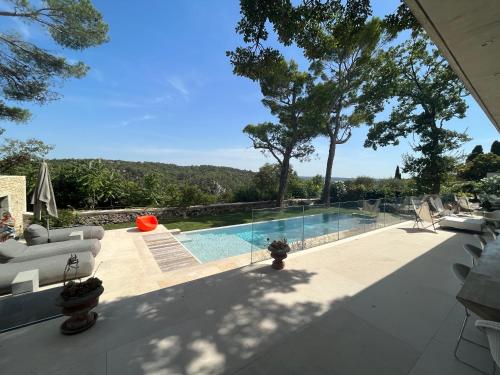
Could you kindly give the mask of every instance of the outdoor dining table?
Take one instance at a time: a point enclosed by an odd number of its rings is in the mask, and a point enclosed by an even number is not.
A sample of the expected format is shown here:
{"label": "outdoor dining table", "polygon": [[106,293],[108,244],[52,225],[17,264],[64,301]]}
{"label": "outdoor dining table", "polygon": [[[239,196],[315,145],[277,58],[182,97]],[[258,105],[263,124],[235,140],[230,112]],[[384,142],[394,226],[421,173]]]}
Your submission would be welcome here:
{"label": "outdoor dining table", "polygon": [[480,257],[476,266],[472,268],[456,298],[462,304],[469,310],[473,312],[483,319],[500,322],[500,238],[487,244]]}

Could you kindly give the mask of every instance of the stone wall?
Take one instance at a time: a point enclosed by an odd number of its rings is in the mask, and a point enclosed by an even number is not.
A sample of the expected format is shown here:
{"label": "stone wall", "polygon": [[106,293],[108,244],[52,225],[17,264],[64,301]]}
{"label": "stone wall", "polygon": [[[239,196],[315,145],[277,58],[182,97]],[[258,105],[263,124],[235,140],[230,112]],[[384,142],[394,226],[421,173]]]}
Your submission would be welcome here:
{"label": "stone wall", "polygon": [[16,229],[18,234],[22,233],[23,229],[23,214],[27,211],[26,192],[26,180],[25,176],[0,176],[0,198],[3,202],[2,206],[2,210],[9,210],[16,222]]}
{"label": "stone wall", "polygon": [[[195,217],[205,215],[214,215],[247,211],[254,209],[268,208],[272,208],[276,205],[274,201],[261,201],[259,202],[228,203],[207,205],[194,206],[184,209],[174,207],[162,208],[140,208],[86,211],[77,211],[77,223],[84,225],[101,225],[113,223],[122,223],[135,221],[136,217],[144,215],[154,215],[160,219],[167,219],[180,218],[185,216],[190,217]],[[291,205],[310,204],[316,200],[294,200],[287,203]]]}

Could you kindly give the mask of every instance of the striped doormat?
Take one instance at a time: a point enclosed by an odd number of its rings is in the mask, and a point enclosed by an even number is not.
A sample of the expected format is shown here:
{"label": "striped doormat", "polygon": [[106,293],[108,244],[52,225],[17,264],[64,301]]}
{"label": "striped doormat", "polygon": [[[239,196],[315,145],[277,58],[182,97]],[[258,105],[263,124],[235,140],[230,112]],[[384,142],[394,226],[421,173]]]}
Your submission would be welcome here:
{"label": "striped doormat", "polygon": [[144,235],[142,236],[148,248],[151,252],[162,272],[167,272],[190,266],[196,265],[200,263],[172,234],[168,232]]}

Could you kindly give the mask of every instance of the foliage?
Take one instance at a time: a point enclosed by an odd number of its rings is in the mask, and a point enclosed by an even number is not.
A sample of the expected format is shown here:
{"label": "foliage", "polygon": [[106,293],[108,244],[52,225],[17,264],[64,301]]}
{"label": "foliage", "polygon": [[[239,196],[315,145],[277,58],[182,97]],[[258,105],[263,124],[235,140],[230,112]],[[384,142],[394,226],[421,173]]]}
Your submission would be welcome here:
{"label": "foliage", "polygon": [[[271,66],[283,60],[283,56],[279,50],[265,44],[269,36],[269,30],[272,29],[281,44],[288,46],[295,42],[301,49],[316,35],[316,25],[329,21],[334,14],[341,6],[341,0],[303,0],[295,3],[290,0],[240,0],[240,10],[241,18],[236,27],[236,31],[243,36],[244,45],[226,53],[230,59],[235,74],[244,76],[255,80]],[[369,0],[361,1],[362,2],[369,7]]]}
{"label": "foliage", "polygon": [[[323,125],[319,131],[330,139],[330,146],[323,191],[323,200],[328,203],[329,199],[333,162],[337,145],[348,141],[351,134],[351,128],[370,120],[376,112],[373,105],[368,111],[362,103],[368,102],[369,95],[361,96],[361,88],[370,76],[373,62],[372,56],[377,49],[383,29],[381,20],[375,19],[367,22],[371,9],[369,0],[353,0],[345,2],[339,0],[294,2],[284,1],[242,0],[240,4],[241,8],[241,19],[235,30],[242,35],[246,46],[227,53],[230,58],[235,74],[245,76],[255,80],[274,66],[279,65],[284,56],[276,48],[264,46],[269,34],[268,29],[272,28],[277,35],[278,41],[286,46],[294,43],[303,50],[305,56],[312,62],[310,70],[315,75],[316,87],[311,88],[317,110],[326,118],[318,123]],[[280,189],[280,197],[284,189]]]}
{"label": "foliage", "polygon": [[158,206],[162,199],[161,192],[161,178],[159,174],[155,172],[145,175],[144,183],[145,187],[144,190],[145,198],[151,206]]}
{"label": "foliage", "polygon": [[495,154],[499,156],[500,156],[500,142],[497,140],[496,140],[492,143],[491,147],[490,152]]}
{"label": "foliage", "polygon": [[500,156],[493,153],[488,153],[484,154],[480,154],[460,167],[458,171],[458,176],[466,180],[472,180],[477,181],[487,176],[487,173],[492,172],[496,172],[500,171]]}
{"label": "foliage", "polygon": [[[73,77],[80,78],[86,74],[88,67],[82,62],[72,63],[55,51],[51,51],[38,47],[33,43],[23,39],[19,33],[13,32],[0,32],[0,87],[4,99],[8,101],[43,103],[58,98],[57,94],[50,89],[62,80]],[[7,9],[0,11],[0,17],[16,19],[26,24],[35,25],[44,29],[52,38],[55,43],[64,48],[80,50],[99,45],[107,41],[108,26],[103,22],[101,14],[94,8],[90,0],[45,0],[41,2],[32,2],[28,0],[6,0]],[[29,120],[30,114],[28,109],[12,106],[4,100],[0,100],[0,120],[23,122]]]}
{"label": "foliage", "polygon": [[307,159],[315,151],[310,142],[315,135],[322,119],[320,114],[316,112],[317,108],[311,100],[308,94],[308,86],[312,84],[312,80],[309,74],[299,71],[296,63],[292,61],[288,63],[283,60],[270,67],[267,71],[257,78],[260,84],[261,91],[264,96],[263,103],[278,119],[278,123],[266,122],[255,125],[249,124],[243,130],[252,140],[254,148],[259,149],[266,153],[270,153],[280,166],[280,173],[277,197],[277,207],[283,206],[290,170],[290,159],[295,158],[302,161]]}
{"label": "foliage", "polygon": [[275,240],[268,246],[268,250],[273,253],[285,253],[290,251],[290,247],[285,237],[283,240]]}
{"label": "foliage", "polygon": [[[125,180],[133,182],[143,187],[146,176],[149,174],[157,173],[160,177],[162,185],[170,185],[181,186],[185,184],[192,184],[196,185],[205,192],[211,194],[215,194],[221,188],[226,191],[235,191],[244,186],[248,186],[251,182],[255,172],[233,168],[203,165],[197,166],[181,166],[156,162],[137,162],[117,160],[101,160],[108,168],[113,170],[120,174]],[[47,161],[55,170],[70,165],[79,165],[87,163],[96,159],[56,159]]]}
{"label": "foliage", "polygon": [[255,175],[253,179],[253,187],[254,185],[258,195],[258,200],[272,200],[276,199],[278,189],[279,181],[280,169],[279,165],[266,163],[267,164],[263,165]]}
{"label": "foliage", "polygon": [[347,194],[347,188],[345,183],[341,181],[336,181],[331,184],[331,191],[330,195],[333,202],[339,202],[344,200],[344,198]]}
{"label": "foliage", "polygon": [[482,178],[477,185],[477,192],[481,194],[489,194],[493,195],[500,196],[500,176],[495,176]]}
{"label": "foliage", "polygon": [[423,31],[422,27],[420,23],[415,17],[404,1],[405,0],[401,0],[400,4],[397,9],[395,13],[390,14],[385,17],[384,21],[385,27],[391,37],[391,38],[395,38],[401,31],[406,30],[411,30],[412,37],[414,37]]}
{"label": "foliage", "polygon": [[121,183],[122,179],[116,172],[108,168],[100,159],[96,161],[85,164],[78,169],[77,174],[77,181],[79,185],[79,189],[86,201],[87,206],[92,209],[98,206],[107,205],[112,206],[117,203],[124,194]]}
{"label": "foliage", "polygon": [[187,185],[182,186],[180,192],[179,207],[186,207],[192,205],[197,205],[210,204],[215,203],[215,199],[209,194],[205,193],[198,187],[194,185],[190,185],[186,184]]}
{"label": "foliage", "polygon": [[466,163],[470,162],[476,157],[481,154],[483,154],[483,147],[480,145],[476,145],[466,159]]}
{"label": "foliage", "polygon": [[34,221],[42,226],[46,226],[48,220],[49,227],[53,228],[68,227],[75,226],[77,223],[77,214],[73,210],[63,209],[58,209],[58,217],[56,218],[49,215],[44,211],[40,221]]}
{"label": "foliage", "polygon": [[441,191],[442,194],[466,195],[473,194],[477,192],[477,183],[472,181],[461,181],[454,179],[450,179],[443,184]]}
{"label": "foliage", "polygon": [[40,163],[47,154],[54,147],[35,139],[29,139],[25,141],[10,139],[5,139],[3,143],[0,146],[0,174],[15,175],[25,175],[27,178],[27,188],[28,192],[31,192],[35,185]]}
{"label": "foliage", "polygon": [[355,179],[332,184],[332,187],[337,185],[335,190],[332,188],[332,202],[339,201],[353,201],[365,199],[392,198],[390,197],[410,196],[416,193],[414,181],[410,179],[403,179],[399,180],[390,178],[388,179],[375,179],[368,177],[362,176]]}
{"label": "foliage", "polygon": [[324,108],[328,118],[320,132],[328,138],[330,143],[326,169],[322,199],[325,203],[330,203],[330,188],[332,177],[333,162],[335,157],[337,145],[346,143],[351,138],[351,129],[365,123],[372,122],[376,113],[382,110],[381,107],[372,105],[373,95],[366,92],[366,87],[373,87],[368,83],[374,77],[373,73],[383,38],[383,31],[382,22],[376,18],[360,25],[359,20],[369,15],[356,13],[356,2],[347,2],[337,14],[337,18],[333,21],[320,26],[316,38],[316,43],[309,44],[306,52],[312,60],[311,69],[316,77],[320,82],[314,90],[318,106]]}
{"label": "foliage", "polygon": [[463,98],[467,93],[462,83],[435,47],[431,46],[427,38],[419,36],[412,40],[391,48],[382,57],[378,68],[378,79],[374,87],[370,87],[370,92],[374,92],[387,103],[390,99],[397,100],[387,120],[375,122],[371,127],[364,145],[375,149],[379,146],[398,145],[400,139],[413,135],[416,143],[412,147],[416,155],[406,157],[403,172],[411,174],[416,180],[419,190],[424,193],[439,193],[441,184],[453,172],[456,165],[456,158],[452,154],[463,143],[469,140],[467,134],[444,128],[444,123],[455,117],[464,118],[467,105]]}

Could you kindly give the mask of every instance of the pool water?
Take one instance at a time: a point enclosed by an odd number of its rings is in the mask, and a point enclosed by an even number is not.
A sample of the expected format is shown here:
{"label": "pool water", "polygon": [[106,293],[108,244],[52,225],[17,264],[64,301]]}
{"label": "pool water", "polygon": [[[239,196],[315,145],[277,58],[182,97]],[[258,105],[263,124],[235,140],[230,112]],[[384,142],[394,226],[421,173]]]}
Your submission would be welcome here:
{"label": "pool water", "polygon": [[354,215],[349,215],[334,213],[324,213],[315,215],[303,216],[293,218],[260,222],[220,228],[187,232],[177,235],[177,239],[202,263],[237,255],[249,253],[253,250],[267,248],[268,244],[274,240],[286,238],[289,243],[300,241],[307,239],[330,234],[345,230],[353,229],[374,221]]}

